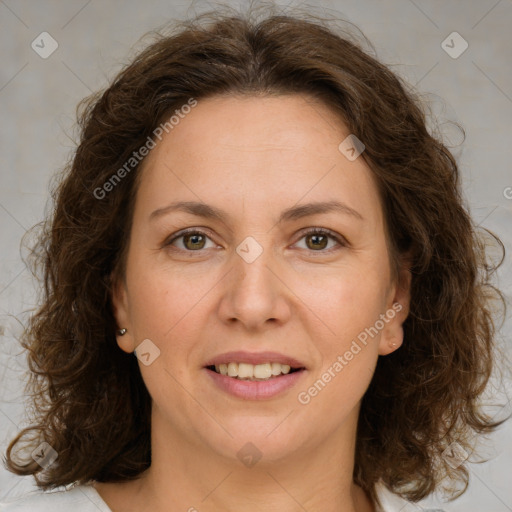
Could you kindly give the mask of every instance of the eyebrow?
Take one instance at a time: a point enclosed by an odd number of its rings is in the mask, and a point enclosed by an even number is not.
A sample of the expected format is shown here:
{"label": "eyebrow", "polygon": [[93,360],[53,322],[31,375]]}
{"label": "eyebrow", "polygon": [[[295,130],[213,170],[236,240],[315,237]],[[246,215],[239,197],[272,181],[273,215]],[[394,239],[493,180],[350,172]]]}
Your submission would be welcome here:
{"label": "eyebrow", "polygon": [[[326,202],[315,202],[289,208],[282,212],[277,223],[287,222],[318,214],[337,212],[352,216],[360,221],[364,221],[363,216],[357,211],[344,203],[337,201],[328,201]],[[201,202],[191,201],[178,201],[161,208],[154,210],[149,217],[150,221],[174,211],[182,211],[193,215],[226,223],[229,214],[218,208]]]}

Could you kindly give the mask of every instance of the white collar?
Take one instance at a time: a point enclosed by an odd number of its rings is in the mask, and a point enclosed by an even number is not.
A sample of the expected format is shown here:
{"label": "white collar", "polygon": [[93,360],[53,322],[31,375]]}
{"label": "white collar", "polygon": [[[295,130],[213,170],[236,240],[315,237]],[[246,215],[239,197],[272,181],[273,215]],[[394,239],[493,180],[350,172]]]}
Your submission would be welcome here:
{"label": "white collar", "polygon": [[382,506],[376,508],[376,512],[444,512],[444,510],[439,508],[431,509],[433,508],[424,508],[418,503],[411,502],[404,499],[393,493],[380,481],[376,485],[376,491]]}

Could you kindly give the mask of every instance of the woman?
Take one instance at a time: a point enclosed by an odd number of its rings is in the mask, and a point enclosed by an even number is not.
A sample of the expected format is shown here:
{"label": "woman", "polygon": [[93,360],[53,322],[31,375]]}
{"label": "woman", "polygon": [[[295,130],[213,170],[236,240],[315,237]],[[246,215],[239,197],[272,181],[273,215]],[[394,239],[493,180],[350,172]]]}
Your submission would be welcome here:
{"label": "woman", "polygon": [[[41,234],[38,253],[44,266],[45,299],[25,333],[37,414],[33,426],[19,433],[7,448],[5,466],[18,475],[33,475],[42,490],[74,486],[58,493],[37,493],[3,510],[147,511],[293,510],[363,512],[400,510],[407,501],[417,502],[447,482],[467,485],[466,460],[474,433],[489,432],[501,423],[483,414],[478,402],[494,366],[494,328],[490,306],[491,286],[483,239],[479,238],[461,199],[458,166],[446,147],[428,133],[420,104],[397,77],[349,38],[305,17],[269,14],[260,20],[217,12],[187,22],[140,53],[103,93],[89,99],[81,113],[81,141],[67,173],[54,195],[56,210]],[[29,447],[30,457],[21,458],[21,446]]]}

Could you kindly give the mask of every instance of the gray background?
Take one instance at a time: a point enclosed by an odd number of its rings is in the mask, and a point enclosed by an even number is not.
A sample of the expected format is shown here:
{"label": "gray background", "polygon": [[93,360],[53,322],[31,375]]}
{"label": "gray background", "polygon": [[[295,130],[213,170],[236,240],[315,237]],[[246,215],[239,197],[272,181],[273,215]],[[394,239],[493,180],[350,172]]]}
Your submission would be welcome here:
{"label": "gray background", "polygon": [[[62,168],[75,146],[74,131],[75,108],[80,99],[105,85],[118,69],[134,55],[134,46],[143,34],[174,18],[185,18],[212,8],[216,4],[162,1],[132,2],[90,0],[56,1],[0,0],[0,144],[0,382],[0,450],[4,451],[7,443],[24,423],[23,387],[26,368],[25,357],[15,340],[26,317],[23,312],[36,304],[34,284],[20,257],[20,239],[28,228],[43,219],[51,175]],[[512,0],[452,1],[393,0],[384,2],[375,0],[323,0],[316,4],[316,12],[339,16],[358,25],[376,47],[378,57],[419,89],[431,108],[460,163],[464,194],[476,223],[492,230],[500,236],[507,248],[507,257],[497,277],[497,283],[510,299],[512,287],[512,188],[510,127],[512,119],[512,81],[511,54]],[[468,492],[457,501],[439,506],[445,510],[499,512],[512,511],[512,424],[511,420],[484,443],[482,452],[491,460],[484,464],[470,466],[471,480]],[[0,472],[0,499],[19,495],[34,488],[32,477],[18,478],[2,468]],[[504,381],[489,386],[489,399],[500,405],[491,409],[501,416],[510,413],[511,379],[507,372]],[[42,59],[31,47],[31,42],[43,31],[48,31],[60,46],[48,59]],[[440,43],[455,30],[468,42],[469,48],[455,60],[444,51]],[[498,339],[510,355],[511,309]],[[461,135],[448,121],[458,121],[466,131],[466,141],[460,146]],[[308,7],[307,3],[291,2],[292,6]],[[438,497],[434,496],[424,503],[437,503]],[[236,7],[239,2],[225,2]],[[412,506],[406,510],[422,510]]]}

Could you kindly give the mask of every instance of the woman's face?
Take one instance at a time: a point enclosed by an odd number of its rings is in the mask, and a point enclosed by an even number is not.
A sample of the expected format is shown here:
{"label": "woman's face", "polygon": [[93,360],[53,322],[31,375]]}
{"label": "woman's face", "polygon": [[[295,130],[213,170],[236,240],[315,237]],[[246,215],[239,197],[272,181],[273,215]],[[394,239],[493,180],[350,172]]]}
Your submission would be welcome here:
{"label": "woman's face", "polygon": [[[300,95],[273,97],[218,97],[201,100],[162,139],[146,158],[136,199],[126,267],[126,282],[120,281],[112,296],[118,325],[129,330],[117,343],[128,353],[138,346],[139,367],[153,402],[153,426],[164,438],[178,440],[232,459],[246,443],[250,443],[237,456],[262,454],[265,460],[279,460],[329,443],[331,450],[354,435],[360,401],[371,380],[378,356],[390,353],[402,343],[402,324],[408,312],[408,286],[402,290],[392,281],[381,204],[371,172],[361,157],[354,159],[348,142],[338,147],[350,135],[338,118],[324,105]],[[215,372],[219,370],[268,380],[248,380]],[[325,208],[325,203],[340,203],[337,208]],[[285,374],[287,364],[297,371]],[[188,203],[188,207],[171,207],[177,203]],[[313,232],[321,228],[330,234]]]}

